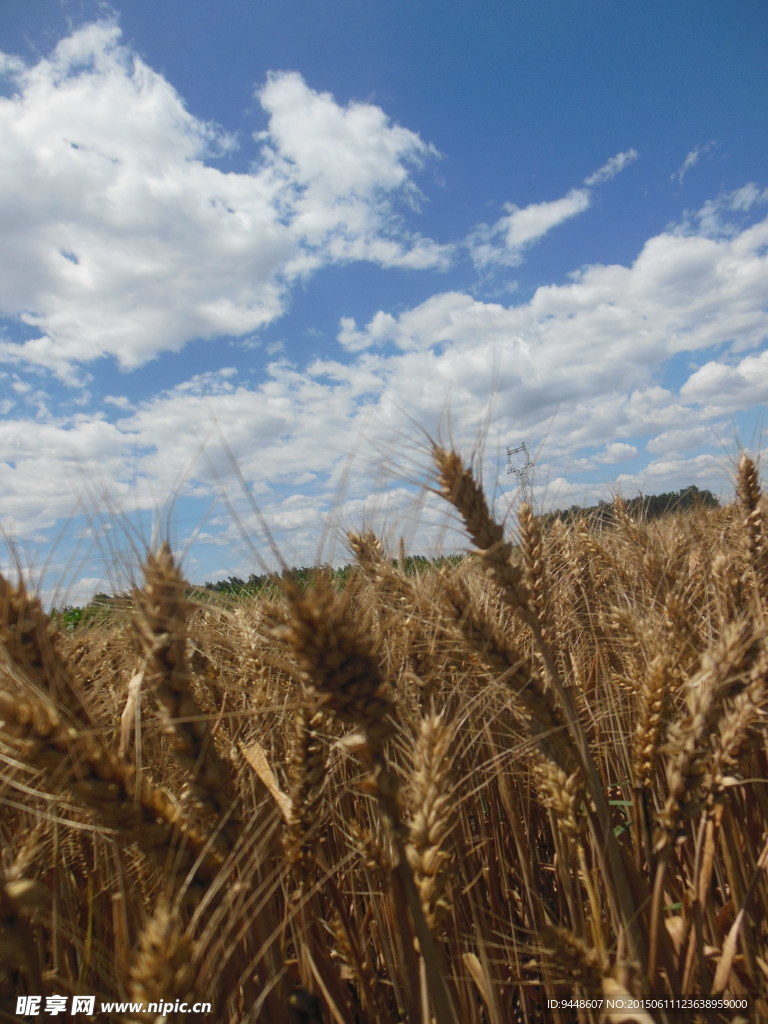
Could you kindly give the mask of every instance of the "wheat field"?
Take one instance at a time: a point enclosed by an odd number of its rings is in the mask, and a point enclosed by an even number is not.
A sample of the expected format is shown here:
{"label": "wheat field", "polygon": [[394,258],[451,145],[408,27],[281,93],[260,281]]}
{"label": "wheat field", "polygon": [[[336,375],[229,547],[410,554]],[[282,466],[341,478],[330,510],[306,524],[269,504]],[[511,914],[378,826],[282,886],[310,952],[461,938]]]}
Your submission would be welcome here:
{"label": "wheat field", "polygon": [[434,446],[434,489],[451,504],[467,536],[468,557],[411,575],[371,531],[348,535],[355,566],[343,583],[320,569],[307,586],[284,574],[266,594],[233,602],[204,598],[187,585],[167,544],[146,555],[143,581],[126,607],[87,629],[58,630],[23,583],[0,578],[0,743],[3,846],[0,882],[0,1020],[15,1020],[19,995],[95,995],[99,1000],[213,1004],[210,1012],[123,1013],[98,1019],[286,1024],[502,1024],[548,1022],[758,1021],[768,1019],[768,635],[768,547],[763,499],[754,460],[741,456],[734,504],[641,521],[617,498],[608,524],[582,519],[544,524],[523,504],[514,530],[495,521],[472,469],[452,450]]}

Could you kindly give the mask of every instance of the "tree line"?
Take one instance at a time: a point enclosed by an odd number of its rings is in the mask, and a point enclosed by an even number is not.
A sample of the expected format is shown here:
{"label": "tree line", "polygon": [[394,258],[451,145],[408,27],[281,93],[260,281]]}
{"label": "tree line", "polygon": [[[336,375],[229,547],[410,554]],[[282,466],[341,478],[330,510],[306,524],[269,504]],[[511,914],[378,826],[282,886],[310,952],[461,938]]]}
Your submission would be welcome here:
{"label": "tree line", "polygon": [[[330,575],[335,586],[342,588],[355,566],[345,565],[337,568],[327,565],[286,569],[281,573],[250,573],[246,579],[234,574],[218,581],[205,581],[202,587],[190,587],[190,595],[199,598],[204,597],[205,592],[239,598],[278,593],[280,575],[288,575],[301,586],[308,586],[320,574]],[[646,521],[659,518],[667,514],[721,506],[718,498],[710,491],[691,485],[677,491],[628,499],[624,503],[629,516]],[[51,614],[65,629],[70,630],[82,625],[94,625],[110,618],[116,610],[130,606],[130,595],[110,595],[99,593],[84,607],[67,605],[62,610],[54,609]],[[538,517],[543,526],[551,525],[555,521],[571,522],[580,518],[607,525],[615,520],[614,502],[601,501],[596,505],[587,507],[575,505],[566,508],[545,513]],[[421,555],[409,555],[402,559],[391,560],[407,575],[413,576],[461,559],[458,555],[441,556],[431,559]]]}

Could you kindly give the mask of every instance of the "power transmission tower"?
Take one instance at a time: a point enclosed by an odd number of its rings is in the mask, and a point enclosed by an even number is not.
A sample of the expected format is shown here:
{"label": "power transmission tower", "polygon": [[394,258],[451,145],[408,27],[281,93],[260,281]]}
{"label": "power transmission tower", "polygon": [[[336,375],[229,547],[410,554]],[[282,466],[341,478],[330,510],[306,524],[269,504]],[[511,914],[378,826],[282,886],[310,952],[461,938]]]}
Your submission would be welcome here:
{"label": "power transmission tower", "polygon": [[507,474],[516,476],[522,500],[530,505],[533,511],[536,512],[533,491],[533,473],[535,464],[529,453],[526,443],[523,441],[518,447],[507,447]]}

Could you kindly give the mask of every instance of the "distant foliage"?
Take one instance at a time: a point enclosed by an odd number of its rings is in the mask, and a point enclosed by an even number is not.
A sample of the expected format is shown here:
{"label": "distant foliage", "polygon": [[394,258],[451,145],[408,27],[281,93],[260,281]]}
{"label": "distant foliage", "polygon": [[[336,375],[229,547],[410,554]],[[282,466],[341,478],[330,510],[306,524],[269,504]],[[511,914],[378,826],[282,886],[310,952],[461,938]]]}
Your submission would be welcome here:
{"label": "distant foliage", "polygon": [[[203,590],[238,597],[253,597],[279,591],[281,580],[290,579],[304,589],[322,576],[329,576],[334,586],[340,588],[345,585],[351,573],[355,571],[355,566],[348,564],[335,569],[328,565],[309,567],[292,568],[280,574],[250,574],[246,581],[235,575],[216,582],[205,581]],[[408,577],[418,576],[434,568],[456,564],[461,561],[463,556],[442,556],[430,559],[422,555],[409,555],[403,560],[402,567],[399,559],[393,559],[391,565],[400,569]]]}
{"label": "distant foliage", "polygon": [[[349,564],[336,568],[326,565],[294,567],[281,573],[250,574],[246,579],[233,575],[218,581],[206,581],[201,588],[189,587],[190,596],[201,597],[201,590],[233,598],[277,596],[281,589],[281,581],[290,578],[304,590],[323,576],[330,576],[334,588],[343,588],[356,567]],[[719,499],[710,491],[691,485],[678,491],[628,499],[624,503],[627,513],[634,519],[647,522],[672,514],[720,507]],[[107,622],[117,609],[125,609],[130,603],[129,595],[110,595],[99,593],[84,607],[68,605],[61,609],[53,609],[51,616],[66,631]],[[596,506],[584,507],[576,505],[541,515],[538,520],[542,526],[549,526],[557,520],[568,524],[583,520],[599,525],[610,525],[615,522],[614,503],[601,501]],[[403,561],[392,559],[391,564],[409,577],[415,577],[431,570],[459,564],[465,556],[457,555],[428,558],[423,555],[407,555]]]}
{"label": "distant foliage", "polygon": [[130,605],[130,597],[126,595],[109,595],[102,593],[97,593],[86,606],[82,607],[67,605],[60,609],[54,608],[51,612],[51,619],[59,624],[62,629],[69,632],[79,627],[100,625],[108,623],[118,609],[124,609]]}
{"label": "distant foliage", "polygon": [[249,574],[247,581],[238,576],[230,576],[222,580],[214,582],[206,581],[203,586],[204,590],[237,597],[251,597],[279,591],[281,579],[290,578],[302,588],[305,588],[322,575],[330,574],[335,581],[342,582],[344,570],[333,570],[329,565],[310,567],[295,567],[282,573]]}
{"label": "distant foliage", "polygon": [[[626,500],[624,504],[628,513],[632,518],[650,521],[672,513],[684,512],[707,508],[717,508],[721,506],[718,499],[711,491],[691,485],[678,491],[646,496],[642,495]],[[602,524],[613,522],[613,502],[600,501],[597,505],[588,507],[573,505],[569,508],[546,513],[541,518],[543,523],[548,525],[557,520],[568,523],[581,519],[589,519]]]}

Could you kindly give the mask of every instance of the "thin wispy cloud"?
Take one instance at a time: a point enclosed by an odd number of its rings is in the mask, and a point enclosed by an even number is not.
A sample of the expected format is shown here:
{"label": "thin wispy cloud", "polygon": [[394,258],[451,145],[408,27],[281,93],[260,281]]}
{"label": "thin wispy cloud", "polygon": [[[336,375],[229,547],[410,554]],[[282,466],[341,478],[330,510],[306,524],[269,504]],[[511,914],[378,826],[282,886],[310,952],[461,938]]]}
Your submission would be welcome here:
{"label": "thin wispy cloud", "polygon": [[506,214],[492,225],[480,225],[469,235],[468,244],[475,266],[484,267],[494,263],[510,266],[519,266],[524,262],[526,250],[562,224],[587,211],[592,203],[592,189],[609,181],[638,158],[637,150],[631,149],[615,155],[597,170],[584,179],[583,187],[574,188],[561,198],[534,203],[521,207],[507,202],[504,207]]}
{"label": "thin wispy cloud", "polygon": [[603,165],[584,179],[584,184],[590,187],[602,184],[612,179],[629,165],[638,159],[639,153],[633,148],[617,154],[611,158]]}
{"label": "thin wispy cloud", "polygon": [[524,262],[526,249],[540,240],[555,228],[588,209],[590,202],[589,190],[575,189],[558,199],[530,204],[524,207],[518,207],[511,203],[505,203],[506,214],[492,225],[480,225],[469,235],[468,244],[473,261],[480,268],[494,263],[510,266],[519,266]]}
{"label": "thin wispy cloud", "polygon": [[690,170],[698,164],[702,157],[713,149],[715,145],[714,140],[700,145],[689,151],[680,167],[672,173],[671,180],[677,182],[680,187],[683,186],[685,177]]}

